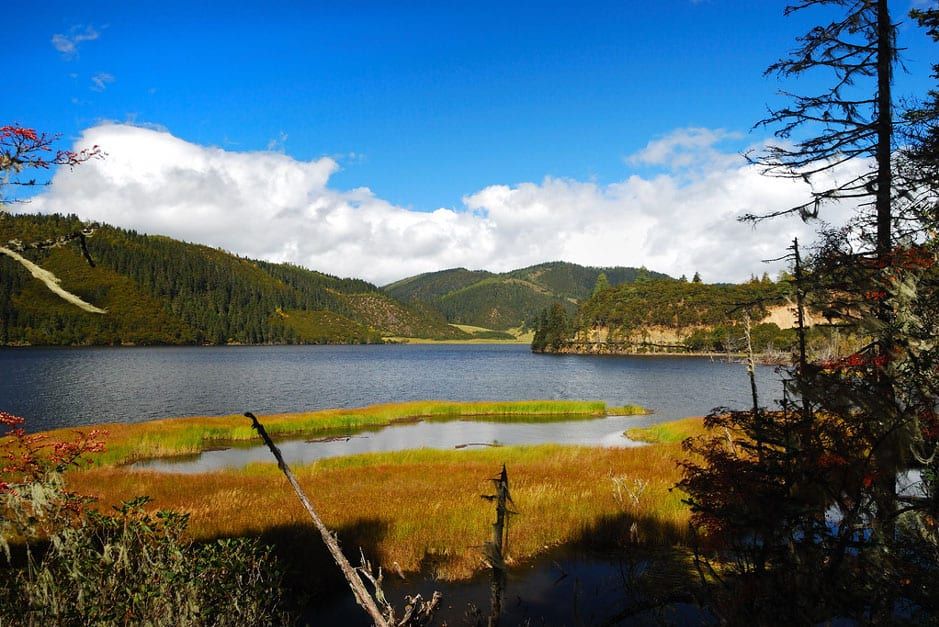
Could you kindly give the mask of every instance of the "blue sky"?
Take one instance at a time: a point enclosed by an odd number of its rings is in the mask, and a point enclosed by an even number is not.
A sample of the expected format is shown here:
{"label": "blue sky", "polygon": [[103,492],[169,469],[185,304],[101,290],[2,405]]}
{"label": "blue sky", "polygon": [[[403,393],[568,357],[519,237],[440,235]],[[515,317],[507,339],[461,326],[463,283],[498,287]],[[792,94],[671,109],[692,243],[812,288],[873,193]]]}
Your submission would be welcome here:
{"label": "blue sky", "polygon": [[[474,210],[466,199],[492,186],[542,185],[547,178],[599,185],[602,191],[636,176],[655,179],[667,164],[629,159],[653,141],[687,128],[733,131],[717,135],[713,147],[731,155],[763,139],[767,133],[746,134],[785,84],[761,75],[765,67],[792,47],[794,38],[815,20],[818,12],[783,19],[784,2],[773,0],[678,0],[562,3],[452,2],[124,2],[35,2],[7,12],[7,76],[2,118],[63,135],[66,144],[105,121],[159,128],[188,143],[233,152],[278,151],[301,163],[327,157],[335,162],[328,188],[347,191],[362,187],[396,208],[419,212],[448,208],[461,213]],[[898,93],[924,93],[935,51],[920,30],[910,24],[900,31],[910,73],[897,76]],[[903,20],[912,0],[893,2],[894,17]]]}

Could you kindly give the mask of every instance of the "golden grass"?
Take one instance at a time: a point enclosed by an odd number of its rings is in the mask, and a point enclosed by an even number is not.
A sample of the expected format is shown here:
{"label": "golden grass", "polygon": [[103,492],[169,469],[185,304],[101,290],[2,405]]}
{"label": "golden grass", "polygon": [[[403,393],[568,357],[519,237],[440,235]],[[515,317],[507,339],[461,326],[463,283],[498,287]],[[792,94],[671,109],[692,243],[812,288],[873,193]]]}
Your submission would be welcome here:
{"label": "golden grass", "polygon": [[[685,541],[689,514],[678,492],[669,490],[680,477],[675,461],[681,453],[677,443],[627,449],[603,449],[549,445],[456,452],[425,449],[328,459],[294,469],[304,489],[328,526],[337,530],[350,557],[361,545],[388,570],[396,561],[407,573],[431,569],[436,576],[447,579],[466,578],[482,568],[480,547],[489,537],[494,508],[479,495],[492,493],[490,479],[506,463],[516,515],[511,519],[509,556],[515,561],[529,559],[559,544],[574,543],[622,544],[636,521],[640,539],[652,544],[671,545]],[[240,470],[198,475],[175,475],[118,468],[96,468],[68,474],[69,489],[97,497],[101,508],[138,495],[151,495],[154,507],[190,513],[190,531],[196,539],[252,535],[276,538],[276,530],[309,528],[309,522],[282,474],[273,464],[258,464]]]}
{"label": "golden grass", "polygon": [[643,415],[647,415],[651,413],[647,408],[639,405],[629,404],[631,405],[615,406],[608,406],[606,409],[606,414],[612,416],[622,416]]}
{"label": "golden grass", "polygon": [[[607,415],[606,405],[599,401],[565,401],[469,402],[416,401],[402,403],[382,404],[359,408],[333,409],[310,412],[264,415],[260,418],[272,437],[298,437],[344,433],[388,425],[397,421],[420,419],[497,419],[511,421],[552,421],[562,417],[567,420]],[[106,451],[91,458],[96,465],[119,465],[142,459],[195,454],[213,445],[257,439],[249,421],[240,414],[216,417],[171,418],[140,423],[120,423],[103,426],[108,432]],[[48,432],[52,441],[69,439],[76,430],[69,428]]]}

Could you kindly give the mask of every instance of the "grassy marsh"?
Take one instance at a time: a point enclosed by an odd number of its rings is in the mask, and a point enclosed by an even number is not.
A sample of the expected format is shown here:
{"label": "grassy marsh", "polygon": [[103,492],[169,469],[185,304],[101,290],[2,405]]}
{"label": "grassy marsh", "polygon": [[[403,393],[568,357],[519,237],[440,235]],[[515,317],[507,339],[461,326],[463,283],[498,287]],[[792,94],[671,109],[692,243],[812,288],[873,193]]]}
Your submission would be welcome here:
{"label": "grassy marsh", "polygon": [[[504,462],[508,466],[515,509],[520,514],[512,518],[510,556],[515,562],[531,559],[561,544],[622,545],[628,541],[634,521],[640,543],[674,546],[686,542],[688,511],[679,492],[671,490],[680,475],[675,462],[682,453],[676,442],[628,449],[604,449],[550,445],[457,452],[424,449],[328,459],[293,469],[326,523],[338,532],[350,556],[361,545],[389,571],[397,564],[406,572],[429,571],[441,579],[464,579],[483,568],[480,547],[489,535],[493,507],[478,495],[492,493],[489,482]],[[253,465],[240,470],[198,475],[172,475],[105,466],[68,474],[69,489],[97,497],[102,508],[139,494],[153,497],[152,507],[173,509],[190,514],[190,531],[196,539],[239,536],[261,536],[276,543],[281,541],[276,531],[304,529],[309,521],[274,463]]]}
{"label": "grassy marsh", "polygon": [[[421,420],[485,419],[524,422],[544,422],[558,420],[586,419],[611,414],[647,414],[645,409],[638,406],[608,408],[602,401],[569,401],[467,402],[415,401],[402,403],[374,405],[360,408],[332,409],[309,412],[262,415],[262,420],[268,432],[275,438],[318,436],[349,433],[386,426],[400,421]],[[240,415],[229,416],[173,418],[138,423],[120,423],[103,426],[108,432],[106,451],[93,457],[95,465],[104,466],[125,464],[142,459],[190,455],[220,444],[254,441],[257,437],[246,418]],[[77,429],[69,428],[48,433],[52,439],[67,439]]]}

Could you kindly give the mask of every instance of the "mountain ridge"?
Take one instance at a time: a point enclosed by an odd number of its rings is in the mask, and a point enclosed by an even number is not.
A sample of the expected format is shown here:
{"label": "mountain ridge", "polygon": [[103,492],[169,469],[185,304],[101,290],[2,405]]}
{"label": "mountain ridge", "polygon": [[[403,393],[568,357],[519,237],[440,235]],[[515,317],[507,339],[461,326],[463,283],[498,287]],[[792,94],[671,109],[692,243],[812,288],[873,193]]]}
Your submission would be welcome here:
{"label": "mountain ridge", "polygon": [[673,280],[669,275],[640,268],[619,266],[605,267],[586,266],[562,261],[550,261],[502,273],[462,268],[454,268],[411,276],[384,286],[385,291],[404,302],[421,302],[436,309],[452,324],[472,325],[501,330],[533,327],[540,312],[559,302],[572,314],[579,301],[590,297],[602,273],[610,285],[618,285],[645,279]]}
{"label": "mountain ridge", "polygon": [[[377,286],[360,279],[340,278],[291,264],[279,264],[244,258],[216,248],[103,225],[85,243],[95,266],[87,264],[77,244],[27,252],[34,262],[53,273],[68,291],[109,311],[103,315],[82,311],[58,298],[13,259],[0,255],[0,345],[220,344],[374,343],[398,336],[453,340],[473,337],[447,323],[437,312],[395,300]],[[16,214],[0,214],[0,241],[41,241],[81,230],[85,225],[75,216]]]}

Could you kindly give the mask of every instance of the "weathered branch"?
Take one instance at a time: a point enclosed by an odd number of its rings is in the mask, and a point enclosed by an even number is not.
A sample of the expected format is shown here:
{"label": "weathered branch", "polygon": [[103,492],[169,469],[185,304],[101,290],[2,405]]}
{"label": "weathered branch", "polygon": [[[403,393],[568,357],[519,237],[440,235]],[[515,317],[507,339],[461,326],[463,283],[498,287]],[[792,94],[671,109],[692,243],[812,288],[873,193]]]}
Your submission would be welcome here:
{"label": "weathered branch", "polygon": [[352,591],[356,601],[369,615],[376,627],[392,627],[380,610],[375,600],[365,587],[357,571],[351,565],[340,549],[336,536],[328,529],[319,517],[289,467],[284,460],[281,453],[255,415],[247,411],[244,415],[252,421],[252,426],[257,432],[278,462],[278,466],[282,471],[319,532],[331,555],[345,577]]}
{"label": "weathered branch", "polygon": [[[345,577],[354,595],[356,602],[368,613],[376,627],[422,627],[429,624],[439,606],[442,596],[438,591],[434,592],[431,599],[426,601],[420,595],[406,596],[406,603],[401,620],[396,620],[394,607],[387,599],[382,588],[383,576],[380,566],[376,574],[371,564],[360,549],[360,567],[353,568],[340,549],[337,538],[325,525],[318,516],[283,457],[279,449],[273,442],[256,416],[250,412],[243,414],[252,421],[252,425],[277,460],[279,466],[315,525],[333,558]],[[373,586],[374,596],[366,589],[360,575],[368,580]]]}

